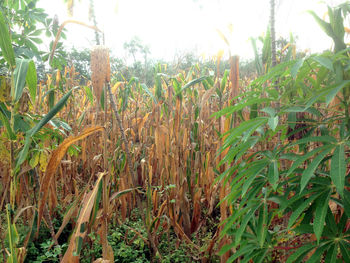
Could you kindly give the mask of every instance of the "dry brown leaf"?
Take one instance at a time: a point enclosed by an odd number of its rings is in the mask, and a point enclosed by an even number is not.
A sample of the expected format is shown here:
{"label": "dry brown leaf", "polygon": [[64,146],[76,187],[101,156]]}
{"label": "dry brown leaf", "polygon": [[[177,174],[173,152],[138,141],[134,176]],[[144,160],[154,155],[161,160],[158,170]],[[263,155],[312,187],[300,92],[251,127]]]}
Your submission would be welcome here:
{"label": "dry brown leaf", "polygon": [[40,188],[41,198],[39,202],[38,223],[38,230],[40,225],[43,214],[44,208],[45,203],[48,196],[49,191],[51,182],[61,161],[70,145],[82,139],[83,139],[92,134],[99,131],[104,131],[104,127],[100,126],[93,127],[87,128],[77,136],[70,136],[63,141],[58,147],[58,148],[54,150],[47,165],[46,172],[42,179],[40,184]]}
{"label": "dry brown leaf", "polygon": [[78,243],[80,242],[82,243],[87,232],[89,220],[95,201],[99,188],[99,184],[106,173],[99,173],[98,178],[94,186],[93,190],[88,193],[83,199],[81,212],[80,212],[76,227],[72,236],[71,237],[67,250],[61,262],[62,263],[79,263],[79,251],[74,256],[74,252],[76,252]]}

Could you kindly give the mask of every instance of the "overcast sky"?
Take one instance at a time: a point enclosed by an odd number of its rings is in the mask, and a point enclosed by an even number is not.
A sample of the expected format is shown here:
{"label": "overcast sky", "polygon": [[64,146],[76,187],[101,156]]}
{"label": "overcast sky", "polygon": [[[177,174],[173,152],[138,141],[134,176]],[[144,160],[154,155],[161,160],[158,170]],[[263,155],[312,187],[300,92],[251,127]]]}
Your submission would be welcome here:
{"label": "overcast sky", "polygon": [[[269,17],[269,0],[95,0],[95,9],[98,27],[105,32],[106,45],[110,48],[115,55],[124,54],[123,43],[130,40],[134,36],[139,36],[144,43],[150,46],[153,57],[158,58],[172,59],[177,52],[196,50],[199,54],[212,55],[217,53],[219,49],[224,49],[227,55],[227,47],[216,31],[218,29],[228,37],[231,43],[231,52],[245,58],[253,57],[253,52],[248,37],[257,37],[266,31]],[[276,0],[276,26],[277,36],[289,37],[290,31],[298,37],[297,46],[301,49],[310,49],[315,53],[331,47],[331,41],[322,31],[313,19],[306,11],[313,10],[322,17],[327,10],[326,4],[334,5],[344,1],[336,0],[321,1],[317,0]],[[63,0],[40,0],[38,6],[43,7],[50,16],[57,14],[61,23],[67,19],[75,19],[91,24],[88,20],[88,6],[89,0],[76,0],[73,17],[68,17],[66,5]],[[66,27],[68,31],[68,43],[77,47],[84,47],[89,48],[93,45],[94,33],[90,30],[74,24],[70,24]],[[232,35],[229,30],[229,25],[232,25]]]}

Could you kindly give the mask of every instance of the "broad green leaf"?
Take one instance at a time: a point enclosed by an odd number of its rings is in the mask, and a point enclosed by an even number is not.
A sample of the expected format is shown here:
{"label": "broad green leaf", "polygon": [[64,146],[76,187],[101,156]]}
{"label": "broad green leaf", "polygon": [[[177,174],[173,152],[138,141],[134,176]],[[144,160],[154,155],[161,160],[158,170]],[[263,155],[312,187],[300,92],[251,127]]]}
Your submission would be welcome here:
{"label": "broad green leaf", "polygon": [[254,245],[244,244],[244,245],[242,244],[239,250],[238,250],[228,259],[227,263],[231,263],[236,259],[243,255],[245,255],[249,253],[250,252],[254,251],[256,248],[256,246]]}
{"label": "broad green leaf", "polygon": [[341,252],[344,262],[350,262],[350,247],[348,243],[349,242],[342,241],[341,240],[339,244]]}
{"label": "broad green leaf", "polygon": [[264,159],[262,160],[257,162],[248,169],[244,170],[245,171],[241,172],[245,174],[247,178],[245,180],[244,184],[242,188],[242,194],[240,195],[244,196],[248,190],[250,186],[258,174],[267,166],[268,162],[268,160]]}
{"label": "broad green leaf", "polygon": [[293,79],[295,79],[300,68],[303,65],[305,58],[300,58],[302,59],[297,60],[295,64],[293,66],[291,70],[291,75]]}
{"label": "broad green leaf", "polygon": [[265,241],[268,228],[267,224],[268,218],[268,210],[267,205],[265,202],[260,208],[258,219],[257,231],[257,235],[258,241],[260,248],[263,248]]}
{"label": "broad green leaf", "polygon": [[268,178],[269,182],[272,186],[274,190],[275,191],[276,191],[278,183],[279,175],[278,167],[278,163],[276,159],[272,160],[269,166],[268,174]]}
{"label": "broad green leaf", "polygon": [[316,56],[318,57],[313,57],[312,59],[317,62],[321,65],[325,67],[331,71],[334,72],[333,62],[330,58],[323,56]]}
{"label": "broad green leaf", "polygon": [[19,156],[16,162],[16,168],[15,170],[17,171],[22,163],[26,160],[30,145],[32,141],[32,136],[33,136],[48,122],[61,110],[72,93],[72,91],[76,88],[73,88],[63,96],[57,104],[40,120],[38,124],[28,131],[26,135],[24,145],[22,149],[19,154]]}
{"label": "broad green leaf", "polygon": [[328,244],[321,244],[312,255],[307,261],[309,263],[317,263],[321,262],[321,257],[326,250],[330,247],[330,246],[329,242]]}
{"label": "broad green leaf", "polygon": [[28,86],[30,96],[33,103],[35,103],[36,98],[37,86],[37,74],[35,65],[33,60],[30,60],[26,77],[26,82]]}
{"label": "broad green leaf", "polygon": [[325,258],[325,263],[336,263],[336,261],[338,250],[338,246],[334,244],[332,244],[328,250]]}
{"label": "broad green leaf", "polygon": [[321,162],[328,154],[334,147],[332,146],[328,146],[325,150],[317,155],[314,159],[307,167],[305,171],[303,172],[300,183],[300,193],[302,192],[311,178],[317,168]]}
{"label": "broad green leaf", "polygon": [[305,254],[311,250],[315,247],[314,244],[312,244],[308,243],[310,244],[305,244],[305,245],[299,248],[290,256],[286,262],[287,263],[292,263],[296,262],[297,259],[304,254]]}
{"label": "broad green leaf", "polygon": [[301,165],[307,160],[313,156],[317,153],[330,147],[328,146],[330,145],[327,145],[320,147],[313,150],[305,154],[301,155],[300,156],[297,160],[293,162],[292,166],[290,168],[287,173],[287,177],[288,176],[293,173],[293,171]]}
{"label": "broad green leaf", "polygon": [[250,211],[244,216],[238,229],[235,236],[235,244],[236,246],[240,243],[241,239],[242,236],[245,230],[248,223],[254,215],[256,211],[260,206],[261,205],[259,205],[254,208],[250,209]]}
{"label": "broad green leaf", "polygon": [[260,104],[270,102],[271,100],[272,99],[264,98],[252,98],[245,102],[244,102],[231,106],[225,108],[220,111],[213,114],[211,115],[216,117],[218,117],[217,118],[223,115],[229,115],[240,110],[241,110],[246,107],[249,106],[256,104]]}
{"label": "broad green leaf", "polygon": [[[289,219],[288,226],[288,228],[290,228],[292,227],[294,223],[297,219],[307,207],[309,207],[314,200],[319,196],[320,196],[321,193],[317,193],[307,198],[306,199],[298,208],[294,210]],[[328,203],[327,204],[328,206]]]}
{"label": "broad green leaf", "polygon": [[296,142],[289,145],[290,146],[298,145],[307,143],[312,142],[332,143],[337,143],[337,141],[334,137],[330,136],[308,136],[310,137],[303,138],[297,141]]}
{"label": "broad green leaf", "polygon": [[350,83],[350,80],[344,80],[346,81],[342,81],[342,83],[338,85],[334,88],[327,94],[326,95],[326,105],[328,105],[334,98],[338,93],[339,92],[348,84]]}
{"label": "broad green leaf", "polygon": [[11,41],[11,40],[7,24],[6,24],[4,16],[1,10],[0,11],[0,47],[2,51],[3,56],[12,68],[15,68],[16,64],[15,60],[15,56]]}
{"label": "broad green leaf", "polygon": [[338,192],[342,197],[343,195],[345,182],[346,170],[345,153],[344,148],[344,144],[340,144],[335,148],[334,153],[331,159],[331,163],[330,176],[332,180],[335,185]]}
{"label": "broad green leaf", "polygon": [[279,121],[279,117],[277,116],[273,117],[268,118],[268,124],[272,131],[276,131],[275,130],[277,126]]}
{"label": "broad green leaf", "polygon": [[201,82],[207,78],[206,76],[202,76],[202,77],[192,80],[186,84],[181,88],[181,93],[188,88],[192,86]]}
{"label": "broad green leaf", "polygon": [[346,214],[350,219],[350,192],[348,190],[344,190],[343,197],[343,206]]}
{"label": "broad green leaf", "polygon": [[155,97],[151,91],[149,89],[146,84],[142,83],[141,85],[140,83],[140,87],[153,99],[154,103],[157,103],[157,101]]}
{"label": "broad green leaf", "polygon": [[93,95],[91,89],[87,86],[83,86],[84,89],[87,97],[91,105],[92,103],[93,105]]}
{"label": "broad green leaf", "polygon": [[3,125],[5,126],[8,136],[9,139],[14,140],[16,139],[16,135],[12,129],[9,121],[5,112],[5,105],[2,103],[0,103],[0,119]]}
{"label": "broad green leaf", "polygon": [[66,102],[70,96],[71,96],[72,92],[75,88],[73,88],[64,95],[50,111],[41,119],[37,125],[33,127],[30,131],[28,131],[30,136],[32,136],[36,133],[50,120],[63,108]]}
{"label": "broad green leaf", "polygon": [[14,71],[14,89],[12,93],[12,97],[15,102],[18,102],[22,95],[25,84],[29,63],[30,60],[26,59],[16,59],[16,67]]}
{"label": "broad green leaf", "polygon": [[329,191],[327,192],[322,194],[316,201],[316,208],[315,215],[313,223],[313,227],[315,235],[317,239],[318,244],[319,243],[324,227],[325,218],[327,213],[328,205],[331,192]]}

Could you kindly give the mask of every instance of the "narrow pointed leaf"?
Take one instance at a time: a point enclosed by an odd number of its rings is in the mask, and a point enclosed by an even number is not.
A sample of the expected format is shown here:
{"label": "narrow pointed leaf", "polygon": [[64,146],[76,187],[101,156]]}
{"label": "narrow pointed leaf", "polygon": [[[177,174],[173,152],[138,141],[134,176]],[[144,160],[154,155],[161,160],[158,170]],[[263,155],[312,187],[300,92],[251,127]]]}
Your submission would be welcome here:
{"label": "narrow pointed leaf", "polygon": [[1,10],[0,11],[0,48],[5,59],[13,69],[16,66],[14,50],[13,49],[10,36],[8,27],[6,23],[5,18]]}
{"label": "narrow pointed leaf", "polygon": [[330,175],[332,180],[335,185],[338,192],[342,197],[343,195],[345,182],[346,170],[345,154],[344,149],[344,144],[340,144],[335,148],[333,156],[331,160],[331,166]]}
{"label": "narrow pointed leaf", "polygon": [[333,148],[334,147],[330,146],[327,148],[322,152],[317,155],[312,162],[308,165],[306,169],[303,173],[301,178],[300,187],[300,192],[302,192],[311,178],[317,168],[321,162]]}
{"label": "narrow pointed leaf", "polygon": [[328,207],[328,204],[330,196],[330,190],[329,192],[323,193],[316,201],[316,208],[314,220],[313,225],[314,232],[318,242],[319,242],[324,228],[324,225]]}

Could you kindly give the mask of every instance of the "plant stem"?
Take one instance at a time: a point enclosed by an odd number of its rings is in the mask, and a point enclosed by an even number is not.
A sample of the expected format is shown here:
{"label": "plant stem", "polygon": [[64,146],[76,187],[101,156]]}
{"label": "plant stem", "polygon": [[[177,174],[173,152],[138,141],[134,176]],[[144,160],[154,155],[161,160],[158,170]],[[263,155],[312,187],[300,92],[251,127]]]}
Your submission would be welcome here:
{"label": "plant stem", "polygon": [[[110,85],[110,83],[107,83],[107,89],[110,99],[110,104],[116,118],[124,145],[127,159],[128,168],[131,175],[132,180],[134,188],[138,187],[137,179],[136,174],[134,170],[132,165],[132,161],[128,145],[128,143],[122,123],[119,115],[117,109],[113,96]],[[147,227],[144,209],[144,206],[141,200],[140,196],[138,192],[136,192],[136,200],[138,207],[139,207],[141,216],[144,223],[144,224],[151,247],[155,253],[159,256],[159,257],[161,261],[162,257],[156,245],[153,237],[149,230],[148,225]]]}

